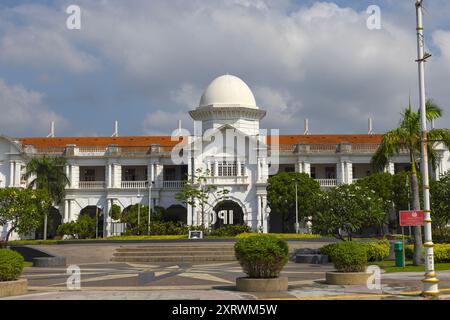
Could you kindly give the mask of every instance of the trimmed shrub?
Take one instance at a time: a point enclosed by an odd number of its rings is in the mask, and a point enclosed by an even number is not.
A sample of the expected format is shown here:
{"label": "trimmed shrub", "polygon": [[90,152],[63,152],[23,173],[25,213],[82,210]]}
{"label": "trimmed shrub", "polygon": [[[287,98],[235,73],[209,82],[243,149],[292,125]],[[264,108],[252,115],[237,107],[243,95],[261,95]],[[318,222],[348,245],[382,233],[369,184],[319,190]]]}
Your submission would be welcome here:
{"label": "trimmed shrub", "polygon": [[258,234],[250,237],[239,239],[234,246],[236,257],[245,272],[249,278],[274,278],[278,277],[282,269],[288,261],[289,250],[287,242],[284,240],[275,236],[266,234]]}
{"label": "trimmed shrub", "polygon": [[434,248],[434,252],[435,260],[436,263],[450,263],[450,244],[436,244]]}
{"label": "trimmed shrub", "polygon": [[253,230],[247,225],[225,225],[218,228],[211,229],[209,233],[210,236],[226,237],[228,236],[233,237],[243,233],[249,233]]}
{"label": "trimmed shrub", "polygon": [[354,242],[347,241],[345,242],[336,243],[330,253],[330,256],[338,272],[361,272],[365,271],[367,264],[367,251],[365,246]]}
{"label": "trimmed shrub", "polygon": [[24,258],[18,253],[12,250],[6,249],[0,249],[0,281],[10,281],[17,280],[20,276],[23,270],[24,264]]}
{"label": "trimmed shrub", "polygon": [[382,261],[389,256],[390,250],[390,245],[389,241],[385,240],[379,240],[381,241],[374,242],[370,242],[362,243],[363,245],[366,249],[368,262]]}
{"label": "trimmed shrub", "polygon": [[321,254],[329,256],[330,260],[336,246],[336,243],[332,243],[334,244],[329,244],[322,247],[319,250]]}

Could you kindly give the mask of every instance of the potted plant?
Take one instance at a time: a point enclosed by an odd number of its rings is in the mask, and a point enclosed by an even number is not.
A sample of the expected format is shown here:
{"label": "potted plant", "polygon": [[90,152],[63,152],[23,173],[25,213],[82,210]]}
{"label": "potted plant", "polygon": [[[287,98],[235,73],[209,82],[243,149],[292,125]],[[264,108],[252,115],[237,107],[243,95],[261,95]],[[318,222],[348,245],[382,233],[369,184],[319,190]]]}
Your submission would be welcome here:
{"label": "potted plant", "polygon": [[0,297],[4,297],[8,296],[25,294],[27,291],[27,279],[19,279],[24,267],[24,258],[18,253],[12,250],[8,249],[0,249]]}
{"label": "potted plant", "polygon": [[256,234],[238,240],[235,245],[235,253],[236,257],[247,276],[236,279],[236,286],[238,291],[249,292],[269,292],[286,291],[288,288],[288,277],[278,277],[281,271],[288,261],[288,257],[289,251],[287,241],[272,235],[262,234]]}
{"label": "potted plant", "polygon": [[371,274],[366,272],[367,262],[367,248],[362,244],[350,241],[346,241],[337,243],[327,250],[334,265],[336,271],[326,273],[326,283],[333,285],[349,285],[366,284]]}

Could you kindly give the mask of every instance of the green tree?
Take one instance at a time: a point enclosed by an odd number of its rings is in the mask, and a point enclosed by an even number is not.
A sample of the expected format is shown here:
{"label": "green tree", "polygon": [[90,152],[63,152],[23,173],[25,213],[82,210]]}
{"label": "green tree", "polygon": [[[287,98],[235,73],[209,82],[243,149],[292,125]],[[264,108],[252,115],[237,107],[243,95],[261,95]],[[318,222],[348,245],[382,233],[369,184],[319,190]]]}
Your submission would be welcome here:
{"label": "green tree", "polygon": [[433,228],[441,234],[447,229],[450,222],[450,170],[446,174],[441,177],[439,181],[432,181],[430,185],[430,195],[431,203],[433,210],[432,212],[433,216]]}
{"label": "green tree", "polygon": [[295,222],[295,211],[296,183],[297,185],[298,208],[299,220],[305,222],[313,215],[319,196],[321,193],[320,184],[309,176],[309,174],[292,172],[293,173],[281,173],[271,177],[268,180],[267,194],[268,204],[271,209],[271,215],[281,215],[283,223],[282,227],[284,232],[286,232],[287,228]]}
{"label": "green tree", "polygon": [[326,234],[330,234],[339,239],[344,240],[352,240],[353,234],[357,233],[364,227],[376,225],[380,226],[384,223],[383,200],[376,195],[375,191],[369,189],[355,184],[350,185],[343,185],[333,188],[322,194],[317,207],[317,211],[313,218],[313,231],[319,233]]}
{"label": "green tree", "polygon": [[360,179],[357,181],[357,185],[367,188],[374,191],[378,197],[380,197],[383,203],[383,209],[385,213],[385,224],[390,226],[390,220],[389,218],[390,214],[393,210],[394,205],[393,200],[393,176],[389,173],[375,173]]}
{"label": "green tree", "polygon": [[211,175],[209,170],[204,171],[201,169],[197,169],[194,175],[188,176],[188,179],[182,190],[175,195],[175,199],[182,202],[190,205],[199,210],[201,227],[205,227],[205,217],[214,208],[211,204],[211,198],[221,201],[225,200],[229,193],[229,189],[218,190],[217,186],[207,183],[207,178]]}
{"label": "green tree", "polygon": [[[418,158],[420,157],[421,143],[421,139],[420,116],[419,111],[415,112],[410,106],[403,111],[399,127],[390,131],[383,135],[382,141],[378,149],[372,159],[372,164],[375,170],[383,170],[388,162],[389,158],[403,150],[407,150],[410,159],[412,176],[411,180],[412,194],[412,209],[416,210],[420,210],[419,188],[418,175]],[[414,253],[413,264],[418,265],[423,264],[422,241],[422,236],[421,227],[414,227]],[[433,129],[429,131],[428,139],[433,140],[442,140],[450,148],[450,130],[446,129]],[[435,104],[432,100],[428,100],[426,104],[426,119],[430,121],[441,117],[443,112],[441,108]],[[426,147],[431,160],[433,167],[436,167],[436,153],[433,148],[433,144],[429,143]]]}
{"label": "green tree", "polygon": [[120,206],[116,204],[113,204],[110,209],[109,214],[110,217],[114,220],[120,220],[121,218],[122,211]]}
{"label": "green tree", "polygon": [[15,231],[20,234],[28,234],[38,227],[51,202],[50,198],[45,190],[37,190],[13,188],[0,189],[0,226],[10,225],[7,231],[4,244],[6,246],[12,232]]}
{"label": "green tree", "polygon": [[67,161],[64,157],[51,158],[45,156],[41,158],[34,158],[30,161],[28,163],[26,167],[26,171],[23,178],[27,180],[31,179],[28,186],[30,188],[34,188],[42,190],[46,190],[50,197],[51,203],[44,217],[44,241],[47,237],[47,218],[51,206],[55,206],[61,203],[65,196],[65,187],[70,184],[70,182],[64,171]]}

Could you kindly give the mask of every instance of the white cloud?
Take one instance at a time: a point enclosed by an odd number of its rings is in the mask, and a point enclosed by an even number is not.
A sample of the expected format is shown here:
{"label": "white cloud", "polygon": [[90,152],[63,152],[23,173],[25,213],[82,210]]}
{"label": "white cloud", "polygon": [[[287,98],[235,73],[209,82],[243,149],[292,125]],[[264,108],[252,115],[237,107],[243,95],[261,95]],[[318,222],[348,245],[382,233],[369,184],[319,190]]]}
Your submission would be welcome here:
{"label": "white cloud", "polygon": [[43,101],[44,97],[42,93],[28,90],[20,85],[16,85],[10,86],[0,79],[0,123],[3,133],[13,134],[34,133],[38,133],[42,135],[49,131],[51,121],[57,122],[58,128],[62,128],[67,125],[67,121],[57,114],[46,107]]}
{"label": "white cloud", "polygon": [[[402,108],[407,106],[409,95],[417,102],[417,76],[414,16],[408,19],[403,11],[383,13],[382,30],[369,31],[366,26],[367,14],[329,2],[316,2],[310,6],[302,5],[296,6],[293,1],[234,0],[220,1],[187,1],[139,0],[128,2],[113,0],[98,2],[79,0],[82,11],[82,30],[77,33],[68,33],[42,19],[33,19],[34,39],[19,23],[10,28],[0,43],[6,43],[8,39],[14,49],[6,47],[6,53],[0,52],[0,61],[17,58],[17,63],[35,63],[46,69],[55,64],[72,71],[84,72],[105,64],[115,73],[116,90],[131,100],[151,101],[151,107],[142,125],[144,133],[167,132],[176,127],[177,118],[190,121],[186,111],[196,106],[204,89],[215,77],[226,73],[235,74],[247,82],[254,91],[257,102],[269,112],[263,124],[275,128],[281,128],[283,133],[297,133],[303,131],[303,118],[310,118],[313,133],[329,132],[342,133],[363,132],[367,131],[367,117],[373,117],[376,131],[382,132],[396,125]],[[447,83],[450,76],[450,37],[448,31],[436,31],[433,35],[434,43],[440,50],[427,66],[428,92],[443,106],[450,106],[450,96]],[[14,14],[27,18],[38,9],[29,5]],[[55,19],[60,11],[39,9],[45,12]],[[407,13],[414,15],[413,7],[408,9]],[[450,123],[448,114],[442,123]],[[56,24],[66,25],[61,18]],[[19,36],[17,41],[11,40],[13,35]],[[30,48],[33,44],[38,48],[33,52]],[[59,51],[63,52],[62,57],[54,55]]]}

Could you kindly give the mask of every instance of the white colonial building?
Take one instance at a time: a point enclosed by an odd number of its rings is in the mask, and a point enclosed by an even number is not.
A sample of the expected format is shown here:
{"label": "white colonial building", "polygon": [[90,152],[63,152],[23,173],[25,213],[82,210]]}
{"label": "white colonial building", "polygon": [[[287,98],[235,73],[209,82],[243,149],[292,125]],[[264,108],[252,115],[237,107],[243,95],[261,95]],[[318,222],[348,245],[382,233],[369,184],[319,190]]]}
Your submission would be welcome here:
{"label": "white colonial building", "polygon": [[[274,231],[270,226],[266,192],[268,177],[279,172],[305,172],[315,179],[325,188],[353,182],[371,173],[370,161],[383,136],[374,134],[330,135],[311,135],[307,133],[294,135],[279,135],[278,131],[261,130],[259,125],[266,112],[257,106],[253,93],[243,81],[235,76],[225,75],[214,80],[202,95],[199,106],[189,114],[195,122],[194,134],[189,134],[182,130],[174,136],[107,137],[88,137],[10,138],[0,135],[0,187],[25,187],[27,183],[22,177],[27,161],[33,157],[48,156],[65,156],[69,162],[65,169],[70,181],[64,202],[58,207],[63,222],[75,220],[81,211],[87,208],[98,208],[103,214],[103,233],[111,236],[111,218],[107,215],[113,203],[124,209],[134,204],[141,203],[152,207],[161,206],[173,212],[190,225],[200,224],[201,219],[196,208],[175,201],[175,194],[182,188],[187,176],[191,175],[199,169],[208,174],[206,182],[230,191],[226,201],[219,204],[219,200],[211,196],[210,203],[215,212],[222,212],[219,216],[212,214],[214,224],[245,223],[255,230]],[[391,159],[385,171],[393,173],[409,167],[409,154],[398,154]],[[450,169],[450,152],[438,146],[439,166],[435,173],[436,177]],[[222,213],[233,211],[231,216]]]}

